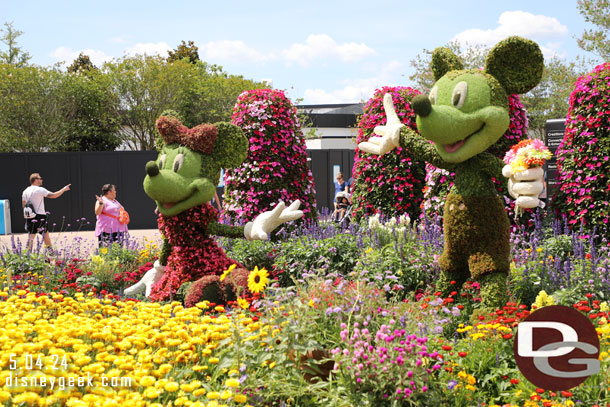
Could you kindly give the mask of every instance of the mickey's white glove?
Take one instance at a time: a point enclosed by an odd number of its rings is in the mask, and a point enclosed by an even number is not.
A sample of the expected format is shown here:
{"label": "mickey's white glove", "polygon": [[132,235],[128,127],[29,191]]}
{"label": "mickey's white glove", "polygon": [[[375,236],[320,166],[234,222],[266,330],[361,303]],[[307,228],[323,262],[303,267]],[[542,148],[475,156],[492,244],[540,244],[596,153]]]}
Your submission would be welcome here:
{"label": "mickey's white glove", "polygon": [[151,291],[152,287],[162,278],[165,272],[165,266],[161,266],[158,260],[154,264],[153,268],[147,271],[139,282],[124,290],[124,294],[127,296],[132,296],[140,293],[145,290],[145,296],[149,298]]}
{"label": "mickey's white glove", "polygon": [[267,211],[260,214],[253,221],[246,224],[244,231],[245,238],[248,240],[266,240],[269,234],[280,225],[287,222],[299,219],[303,216],[303,212],[298,209],[300,205],[300,201],[296,200],[286,209],[284,202],[278,203],[271,211]]}
{"label": "mickey's white glove", "polygon": [[383,137],[371,137],[367,142],[363,142],[358,145],[359,150],[372,154],[382,155],[390,151],[399,146],[400,129],[404,127],[397,115],[394,107],[391,94],[385,93],[383,101],[384,109],[386,114],[387,122],[384,126],[375,126],[374,133]]}
{"label": "mickey's white glove", "polygon": [[503,168],[502,173],[504,177],[509,178],[508,183],[508,192],[516,200],[515,205],[521,208],[536,208],[539,204],[538,196],[544,190],[543,181],[544,173],[542,167],[537,167],[523,171],[515,172],[517,173],[511,175],[510,165],[505,165]]}

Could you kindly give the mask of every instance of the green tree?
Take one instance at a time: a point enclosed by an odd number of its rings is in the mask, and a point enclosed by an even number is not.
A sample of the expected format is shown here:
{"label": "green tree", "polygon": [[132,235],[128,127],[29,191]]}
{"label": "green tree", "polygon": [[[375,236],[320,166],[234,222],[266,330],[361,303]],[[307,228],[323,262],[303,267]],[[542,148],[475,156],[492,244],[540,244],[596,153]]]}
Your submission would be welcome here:
{"label": "green tree", "polygon": [[179,60],[186,59],[190,62],[194,64],[200,60],[198,52],[198,48],[193,41],[189,41],[186,44],[184,40],[177,47],[176,49],[168,51],[168,62],[173,62]]}
{"label": "green tree", "polygon": [[28,152],[61,151],[63,143],[65,121],[63,116],[65,107],[62,102],[63,80],[63,74],[56,69],[28,66],[20,67],[5,63],[0,65],[0,151],[7,152]]}
{"label": "green tree", "polygon": [[596,54],[604,61],[610,60],[610,40],[608,36],[610,32],[610,0],[577,0],[577,6],[578,10],[585,19],[586,22],[594,24],[597,28],[593,29],[587,29],[577,41],[579,47],[586,51],[589,51]]}
{"label": "green tree", "polygon": [[156,120],[164,110],[174,108],[179,105],[187,89],[195,87],[197,78],[197,70],[194,65],[182,60],[168,64],[165,59],[159,56],[136,55],[130,56],[105,64],[103,70],[108,75],[110,87],[119,100],[114,112],[122,125],[121,138],[128,148],[135,150],[151,150],[155,149]]}
{"label": "green tree", "polygon": [[566,118],[569,108],[569,100],[570,94],[574,88],[574,84],[580,75],[586,72],[586,63],[580,59],[575,62],[568,62],[553,56],[550,60],[546,60],[542,78],[540,83],[528,93],[523,95],[521,99],[528,112],[529,128],[529,132],[533,137],[543,139],[545,124],[547,120],[551,119]]}
{"label": "green tree", "polygon": [[120,145],[121,141],[119,136],[120,122],[119,118],[116,114],[119,104],[119,98],[111,90],[110,79],[96,69],[84,75],[76,73],[67,73],[64,81],[62,101],[65,108],[64,115],[66,121],[64,130],[65,134],[62,151],[111,151]]}
{"label": "green tree", "polygon": [[223,71],[222,67],[199,61],[196,65],[197,69],[197,80],[193,86],[186,90],[176,109],[184,119],[183,123],[188,127],[192,127],[202,123],[213,123],[219,121],[230,121],[233,108],[239,95],[246,90],[269,88],[265,83],[252,81],[236,75],[231,75]]}
{"label": "green tree", "polygon": [[73,73],[81,71],[82,72],[88,72],[99,69],[92,63],[89,56],[84,54],[81,52],[79,55],[67,69],[68,72],[73,72]]}
{"label": "green tree", "polygon": [[190,127],[206,122],[229,121],[237,98],[243,91],[263,87],[263,84],[225,73],[221,67],[198,61],[194,64],[184,58],[170,63],[158,56],[146,56],[138,55],[133,57],[127,57],[105,64],[103,71],[110,79],[110,87],[120,100],[116,113],[122,126],[121,133],[122,141],[130,148],[136,150],[151,150],[155,148],[156,120],[166,109],[174,109],[182,118],[183,124]]}
{"label": "green tree", "polygon": [[23,34],[23,32],[15,29],[12,22],[4,22],[5,29],[0,29],[0,40],[9,47],[7,51],[0,51],[0,63],[4,63],[21,67],[26,65],[31,57],[28,53],[22,50],[17,43],[17,38]]}

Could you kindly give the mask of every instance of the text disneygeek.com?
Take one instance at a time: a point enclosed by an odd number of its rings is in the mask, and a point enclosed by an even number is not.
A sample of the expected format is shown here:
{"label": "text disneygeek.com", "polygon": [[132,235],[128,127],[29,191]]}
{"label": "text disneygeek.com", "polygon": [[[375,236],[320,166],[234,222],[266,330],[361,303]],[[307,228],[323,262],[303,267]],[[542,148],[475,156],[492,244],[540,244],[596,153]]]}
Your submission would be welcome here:
{"label": "text disneygeek.com", "polygon": [[68,371],[68,364],[65,355],[62,357],[55,355],[44,356],[38,355],[21,355],[20,357],[15,354],[9,354],[9,366],[10,373],[5,379],[5,386],[10,387],[24,387],[28,388],[37,387],[42,387],[62,390],[75,387],[92,387],[96,386],[107,387],[132,387],[132,378],[128,377],[123,378],[114,376],[110,377],[102,375],[95,378],[95,385],[93,378],[88,371],[85,376],[79,376],[57,377],[53,375],[46,376],[42,371],[50,370],[55,371],[59,370]]}

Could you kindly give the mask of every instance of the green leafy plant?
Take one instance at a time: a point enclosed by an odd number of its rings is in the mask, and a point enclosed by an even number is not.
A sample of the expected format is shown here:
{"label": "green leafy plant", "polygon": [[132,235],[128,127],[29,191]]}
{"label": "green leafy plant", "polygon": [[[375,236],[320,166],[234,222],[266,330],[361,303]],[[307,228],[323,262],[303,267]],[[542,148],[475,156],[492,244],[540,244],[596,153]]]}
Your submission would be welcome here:
{"label": "green leafy plant", "polygon": [[229,242],[226,238],[227,241],[224,245],[228,256],[241,263],[249,270],[253,270],[255,266],[269,270],[272,269],[275,257],[275,248],[274,244],[268,241],[249,241],[242,239],[231,239]]}
{"label": "green leafy plant", "polygon": [[277,255],[274,265],[274,274],[278,279],[281,286],[286,287],[294,284],[296,280],[301,279],[304,272],[317,272],[325,275],[331,272],[341,275],[346,275],[353,270],[359,256],[356,236],[348,234],[340,234],[333,237],[317,241],[312,241],[304,239],[293,239],[283,243],[279,246]]}

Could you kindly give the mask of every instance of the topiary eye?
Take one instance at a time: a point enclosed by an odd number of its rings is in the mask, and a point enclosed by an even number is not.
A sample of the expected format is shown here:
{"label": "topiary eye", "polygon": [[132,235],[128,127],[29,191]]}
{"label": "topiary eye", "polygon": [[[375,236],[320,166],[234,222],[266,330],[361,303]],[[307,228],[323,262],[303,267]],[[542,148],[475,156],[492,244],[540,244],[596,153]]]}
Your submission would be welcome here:
{"label": "topiary eye", "polygon": [[166,154],[162,154],[159,158],[158,166],[161,170],[164,166],[166,158]]}
{"label": "topiary eye", "polygon": [[438,87],[436,86],[434,86],[431,90],[428,97],[432,105],[436,104],[437,100]]}
{"label": "topiary eye", "polygon": [[181,168],[183,164],[184,160],[184,155],[181,153],[175,157],[173,164],[173,170],[174,172],[178,172]]}
{"label": "topiary eye", "polygon": [[458,83],[455,87],[453,91],[452,98],[452,103],[455,108],[460,108],[464,105],[467,95],[468,86],[467,82],[463,81]]}

